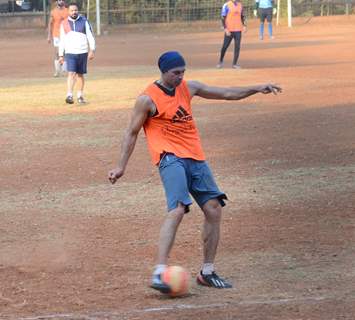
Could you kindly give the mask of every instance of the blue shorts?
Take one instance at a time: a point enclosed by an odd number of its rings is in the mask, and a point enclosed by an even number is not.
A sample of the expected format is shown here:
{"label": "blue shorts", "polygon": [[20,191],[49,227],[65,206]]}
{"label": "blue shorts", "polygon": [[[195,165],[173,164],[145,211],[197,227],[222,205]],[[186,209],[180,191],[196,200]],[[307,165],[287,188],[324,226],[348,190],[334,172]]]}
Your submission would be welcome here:
{"label": "blue shorts", "polygon": [[220,191],[214,180],[212,173],[206,161],[199,161],[188,158],[180,158],[171,153],[167,153],[163,155],[159,165],[160,176],[164,186],[167,202],[167,206],[168,212],[178,207],[179,202],[185,205],[185,213],[189,212],[189,206],[193,203],[190,197],[190,193],[201,208],[209,199],[218,199],[221,206],[225,206],[224,199],[227,199],[226,195]]}
{"label": "blue shorts", "polygon": [[87,67],[88,53],[78,54],[71,54],[67,53],[69,54],[65,54],[65,60],[67,64],[67,71],[70,72],[74,72],[80,74],[86,74],[87,72]]}

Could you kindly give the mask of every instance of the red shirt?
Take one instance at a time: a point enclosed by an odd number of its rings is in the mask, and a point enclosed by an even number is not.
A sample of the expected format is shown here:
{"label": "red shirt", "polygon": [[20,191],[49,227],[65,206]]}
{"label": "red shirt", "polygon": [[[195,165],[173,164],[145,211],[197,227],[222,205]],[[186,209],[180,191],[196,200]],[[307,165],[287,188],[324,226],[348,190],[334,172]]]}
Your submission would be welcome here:
{"label": "red shirt", "polygon": [[233,1],[230,1],[226,3],[228,13],[227,13],[225,22],[227,30],[230,32],[242,31],[243,29],[243,25],[241,17],[243,7],[242,6],[241,2],[234,3]]}
{"label": "red shirt", "polygon": [[68,16],[68,10],[65,6],[61,9],[57,7],[56,7],[51,11],[52,25],[52,30],[51,28],[52,33],[52,37],[59,37],[60,35],[60,26],[63,20],[64,21]]}
{"label": "red shirt", "polygon": [[160,160],[160,155],[165,152],[173,153],[177,156],[183,158],[191,158],[197,160],[205,160],[205,156],[202,147],[198,131],[192,116],[191,99],[190,93],[186,82],[182,81],[180,85],[176,87],[174,95],[167,94],[158,84],[154,83],[148,86],[145,90],[142,95],[146,95],[150,97],[157,109],[157,114],[147,119],[143,126],[147,140],[149,150],[154,164],[158,164]]}

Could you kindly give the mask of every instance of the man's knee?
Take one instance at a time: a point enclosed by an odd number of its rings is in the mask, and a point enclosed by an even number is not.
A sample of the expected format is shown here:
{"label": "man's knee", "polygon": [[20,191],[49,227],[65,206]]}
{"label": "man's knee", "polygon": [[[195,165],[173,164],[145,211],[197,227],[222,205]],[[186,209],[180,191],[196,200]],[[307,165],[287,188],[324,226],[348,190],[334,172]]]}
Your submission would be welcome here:
{"label": "man's knee", "polygon": [[178,206],[175,208],[171,210],[167,213],[169,219],[171,219],[175,220],[179,223],[180,223],[184,216],[186,211],[185,207],[186,206],[181,203],[178,203]]}
{"label": "man's knee", "polygon": [[218,200],[219,199],[212,199],[208,201],[207,202],[203,207],[203,211],[205,215],[206,219],[212,222],[219,222],[221,218],[222,212],[222,207]]}

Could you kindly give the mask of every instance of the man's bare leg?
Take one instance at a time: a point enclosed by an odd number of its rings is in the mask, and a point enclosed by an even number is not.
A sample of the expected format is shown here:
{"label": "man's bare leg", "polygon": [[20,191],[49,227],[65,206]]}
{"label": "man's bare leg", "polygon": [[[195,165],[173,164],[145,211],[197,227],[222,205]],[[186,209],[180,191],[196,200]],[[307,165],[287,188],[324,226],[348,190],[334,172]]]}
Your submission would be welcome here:
{"label": "man's bare leg", "polygon": [[78,102],[81,103],[85,103],[84,96],[83,98],[83,93],[85,81],[84,75],[82,74],[77,74],[77,82],[78,90],[77,94]]}
{"label": "man's bare leg", "polygon": [[222,209],[217,199],[211,199],[204,205],[202,209],[204,213],[205,217],[202,236],[203,238],[203,251],[204,263],[209,263],[213,264],[215,259],[216,254],[220,236],[220,225],[221,221]]}
{"label": "man's bare leg", "polygon": [[198,284],[218,288],[230,288],[233,286],[227,282],[216,274],[214,270],[214,263],[217,252],[217,249],[220,237],[220,227],[222,212],[222,208],[218,200],[219,199],[211,199],[204,205],[202,209],[204,213],[205,217],[202,236],[203,238],[203,265],[201,271],[198,276],[197,279]]}
{"label": "man's bare leg", "polygon": [[160,276],[164,271],[166,267],[169,255],[173,246],[178,228],[184,216],[185,212],[185,206],[179,203],[177,208],[167,213],[167,215],[161,227],[160,232],[158,247],[158,255],[157,264],[154,271],[152,281],[151,287],[164,293],[169,293],[171,288],[162,282]]}
{"label": "man's bare leg", "polygon": [[73,92],[77,74],[74,72],[68,72],[67,81],[67,94],[66,103],[72,104],[73,102],[74,104],[73,97]]}

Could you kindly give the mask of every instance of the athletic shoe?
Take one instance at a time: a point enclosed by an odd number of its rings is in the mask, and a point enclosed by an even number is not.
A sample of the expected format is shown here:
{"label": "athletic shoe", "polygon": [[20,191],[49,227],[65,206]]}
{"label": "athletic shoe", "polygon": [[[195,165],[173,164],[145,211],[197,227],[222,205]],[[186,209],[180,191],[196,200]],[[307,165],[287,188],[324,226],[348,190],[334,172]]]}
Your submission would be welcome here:
{"label": "athletic shoe", "polygon": [[78,103],[81,104],[85,104],[86,102],[82,96],[81,95],[78,99]]}
{"label": "athletic shoe", "polygon": [[232,288],[232,285],[225,280],[226,279],[221,278],[214,272],[211,273],[213,274],[206,275],[202,274],[202,270],[198,275],[196,280],[199,285],[207,286],[221,289],[226,288]]}
{"label": "athletic shoe", "polygon": [[55,72],[53,76],[54,77],[56,78],[60,76],[61,75],[57,72]]}
{"label": "athletic shoe", "polygon": [[216,67],[217,68],[219,69],[223,67],[223,63],[221,62],[217,64]]}
{"label": "athletic shoe", "polygon": [[71,96],[67,96],[66,100],[64,101],[68,104],[73,104],[74,102],[73,97]]}
{"label": "athletic shoe", "polygon": [[237,69],[241,69],[241,66],[237,64],[235,64],[231,66],[233,67],[231,68]]}
{"label": "athletic shoe", "polygon": [[159,274],[155,275],[154,274],[152,278],[152,282],[150,286],[150,287],[161,292],[161,293],[168,294],[172,291],[171,290],[170,286],[164,283],[161,279],[161,275]]}

